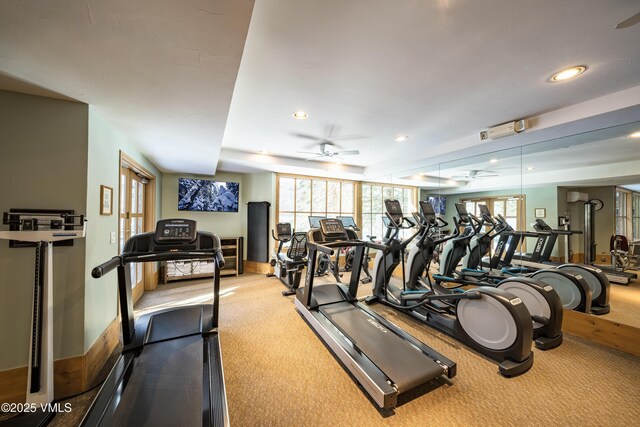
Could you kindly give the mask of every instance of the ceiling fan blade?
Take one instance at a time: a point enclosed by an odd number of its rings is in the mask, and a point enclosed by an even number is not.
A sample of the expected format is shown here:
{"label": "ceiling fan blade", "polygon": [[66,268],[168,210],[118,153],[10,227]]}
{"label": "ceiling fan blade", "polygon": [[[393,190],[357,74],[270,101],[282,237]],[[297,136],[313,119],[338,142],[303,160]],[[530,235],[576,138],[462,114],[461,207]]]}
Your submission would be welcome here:
{"label": "ceiling fan blade", "polygon": [[337,136],[330,138],[333,140],[346,140],[361,139],[365,139],[369,137],[362,135],[346,135],[344,136]]}
{"label": "ceiling fan blade", "polygon": [[297,151],[297,153],[302,154],[320,155],[322,155],[321,153],[317,152],[313,151],[315,152],[305,151]]}
{"label": "ceiling fan blade", "polygon": [[301,133],[291,133],[289,134],[295,137],[305,139],[309,139],[315,141],[323,141],[326,139],[319,137],[315,136]]}
{"label": "ceiling fan blade", "polygon": [[345,151],[339,151],[335,152],[335,154],[344,155],[359,155],[359,150],[347,150]]}
{"label": "ceiling fan blade", "polygon": [[640,13],[638,13],[621,22],[615,26],[615,29],[622,29],[630,27],[640,22]]}
{"label": "ceiling fan blade", "polygon": [[310,157],[305,159],[305,161],[309,161],[318,159],[323,157],[323,155],[315,155],[317,156]]}

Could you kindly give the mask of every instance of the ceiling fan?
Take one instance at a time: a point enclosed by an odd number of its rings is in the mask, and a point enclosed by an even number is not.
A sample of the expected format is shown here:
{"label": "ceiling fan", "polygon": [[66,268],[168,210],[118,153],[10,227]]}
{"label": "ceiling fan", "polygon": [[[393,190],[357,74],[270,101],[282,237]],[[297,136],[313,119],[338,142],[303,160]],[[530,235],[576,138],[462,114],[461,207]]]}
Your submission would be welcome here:
{"label": "ceiling fan", "polygon": [[304,160],[327,159],[340,159],[340,156],[349,155],[358,155],[360,150],[336,150],[336,146],[332,141],[325,140],[320,143],[319,150],[315,152],[301,151],[297,153],[314,155]]}
{"label": "ceiling fan", "polygon": [[622,29],[630,27],[640,22],[640,13],[638,13],[621,22],[615,26],[615,29]]}
{"label": "ceiling fan", "polygon": [[455,175],[450,178],[456,180],[465,180],[469,181],[473,180],[477,178],[492,177],[499,176],[499,173],[497,171],[487,170],[471,170],[464,172],[460,175]]}

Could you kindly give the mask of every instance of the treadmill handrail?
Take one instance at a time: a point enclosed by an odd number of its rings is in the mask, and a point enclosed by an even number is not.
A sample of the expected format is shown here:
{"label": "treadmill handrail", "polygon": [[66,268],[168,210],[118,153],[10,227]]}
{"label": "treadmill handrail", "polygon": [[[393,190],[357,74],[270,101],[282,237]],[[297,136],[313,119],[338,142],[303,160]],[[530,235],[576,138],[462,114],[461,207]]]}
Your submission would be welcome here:
{"label": "treadmill handrail", "polygon": [[111,259],[97,266],[93,269],[91,274],[93,278],[99,278],[108,273],[122,264],[122,256],[116,256]]}
{"label": "treadmill handrail", "polygon": [[[307,240],[307,247],[310,249],[314,249],[318,251],[326,254],[330,256],[334,254],[334,252],[332,248],[327,245],[329,244],[322,244],[311,242]],[[338,247],[355,246],[349,242],[351,244],[347,244],[340,246],[335,246]],[[346,242],[334,242],[337,243],[348,243]]]}
{"label": "treadmill handrail", "polygon": [[121,265],[140,262],[149,262],[170,260],[193,259],[202,259],[211,258],[215,260],[218,268],[223,268],[225,263],[221,249],[210,249],[208,250],[202,250],[173,252],[171,251],[159,253],[152,252],[136,253],[123,253],[99,265],[92,270],[92,277],[99,278],[103,276]]}

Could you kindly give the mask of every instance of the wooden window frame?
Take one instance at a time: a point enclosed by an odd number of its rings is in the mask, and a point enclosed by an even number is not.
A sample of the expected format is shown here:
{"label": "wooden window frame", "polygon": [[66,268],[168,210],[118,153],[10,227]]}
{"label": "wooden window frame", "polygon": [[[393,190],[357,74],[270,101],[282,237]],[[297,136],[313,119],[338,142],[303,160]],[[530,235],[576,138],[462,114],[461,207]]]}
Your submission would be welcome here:
{"label": "wooden window frame", "polygon": [[298,180],[310,180],[311,182],[310,198],[311,202],[311,208],[313,208],[313,181],[322,181],[327,183],[332,182],[337,182],[341,184],[340,199],[340,212],[330,212],[326,210],[326,201],[325,203],[325,211],[316,210],[312,210],[309,214],[321,212],[331,215],[336,215],[349,214],[342,211],[342,183],[353,184],[353,213],[354,219],[358,222],[359,215],[358,194],[358,181],[342,179],[319,177],[303,175],[276,173],[276,221],[277,223],[280,219],[281,212],[291,214],[295,217],[297,213],[308,213],[305,211],[298,211],[296,204],[297,200],[297,185],[294,184],[293,210],[280,211],[280,178],[288,178]]}

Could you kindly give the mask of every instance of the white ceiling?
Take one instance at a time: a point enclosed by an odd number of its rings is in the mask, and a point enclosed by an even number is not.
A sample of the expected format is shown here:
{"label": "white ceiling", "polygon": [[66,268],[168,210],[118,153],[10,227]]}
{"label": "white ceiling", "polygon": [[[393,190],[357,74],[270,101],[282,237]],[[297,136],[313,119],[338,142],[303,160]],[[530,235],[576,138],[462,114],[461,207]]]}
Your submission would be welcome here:
{"label": "white ceiling", "polygon": [[[251,0],[117,1],[29,1],[7,0],[0,3],[0,71],[89,104],[127,137],[163,171],[213,174],[215,170],[242,171],[269,170],[394,182],[439,161],[536,142],[615,124],[614,113],[640,104],[640,25],[614,31],[615,24],[640,11],[638,0],[605,2],[574,0],[514,0],[362,1],[326,0],[311,2],[288,0]],[[302,160],[308,156],[296,152],[314,150],[313,141],[292,134],[335,138],[341,149],[360,149],[360,156],[345,157],[343,165]],[[478,133],[487,127],[517,118],[531,118],[532,127],[521,135],[480,144]],[[587,73],[572,81],[554,84],[547,82],[552,73],[570,65],[588,65]],[[301,108],[311,115],[304,121],[293,120],[291,113]],[[410,142],[399,144],[392,141],[397,134],[408,134]]]}
{"label": "white ceiling", "polygon": [[211,174],[215,171],[232,94],[251,16],[253,0],[134,0],[40,1],[4,0],[0,4],[0,71],[69,97],[89,104],[130,140],[154,163],[163,171],[203,173]]}
{"label": "white ceiling", "polygon": [[[637,1],[618,2],[477,0],[471,1],[403,1],[370,0],[365,3],[334,0],[311,2],[276,0],[256,2],[222,146],[249,152],[264,150],[273,155],[303,158],[314,142],[293,136],[298,133],[323,137],[357,135],[358,139],[337,141],[343,149],[358,149],[362,154],[344,159],[347,163],[363,167],[364,176],[384,178],[407,169],[407,164],[466,147],[470,143],[479,145],[478,133],[486,127],[514,119],[534,116],[640,85],[640,25],[624,30],[613,30],[617,23],[640,10]],[[590,69],[577,80],[557,84],[547,82],[555,71],[568,66],[586,64]],[[299,108],[309,112],[310,117],[303,121],[293,119],[290,114]],[[392,142],[397,134],[408,134],[411,140],[403,145]]]}

